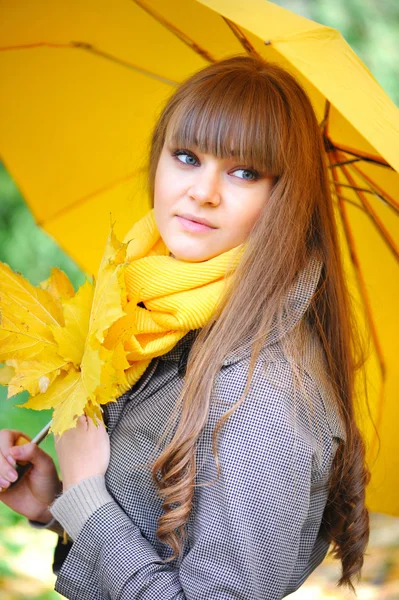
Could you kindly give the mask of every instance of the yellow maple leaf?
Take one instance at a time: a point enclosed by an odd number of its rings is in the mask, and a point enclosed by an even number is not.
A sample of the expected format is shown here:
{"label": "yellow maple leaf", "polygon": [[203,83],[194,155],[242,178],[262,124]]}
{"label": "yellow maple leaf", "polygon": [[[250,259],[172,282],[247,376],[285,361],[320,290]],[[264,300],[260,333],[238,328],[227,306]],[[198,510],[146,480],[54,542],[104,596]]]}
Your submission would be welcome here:
{"label": "yellow maple leaf", "polygon": [[27,313],[32,315],[32,323],[36,322],[41,324],[58,323],[63,323],[61,303],[48,291],[34,286],[20,274],[13,272],[11,268],[5,263],[0,263],[0,296],[7,306],[17,311],[21,311],[21,315],[25,317]]}
{"label": "yellow maple leaf", "polygon": [[[0,329],[0,362],[5,362],[12,357],[15,359],[19,358],[26,360],[32,358],[37,355],[46,344],[51,343],[51,340],[44,340],[32,335],[28,335],[22,332],[20,333]],[[7,318],[3,317],[0,326],[7,327]]]}
{"label": "yellow maple leaf", "polygon": [[73,297],[62,301],[65,325],[63,327],[57,326],[49,326],[58,347],[58,353],[66,360],[71,362],[78,368],[83,356],[88,329],[93,299],[93,285],[86,281],[79,289]]}
{"label": "yellow maple leaf", "polygon": [[101,422],[103,422],[103,409],[97,404],[93,404],[90,400],[85,406],[84,411],[85,415],[93,420],[94,423]]}
{"label": "yellow maple leaf", "polygon": [[[126,315],[124,311],[127,302],[124,278],[127,244],[119,242],[111,230],[97,277],[93,285],[87,282],[73,295],[66,277],[58,270],[53,270],[50,278],[41,284],[42,288],[35,288],[7,267],[5,271],[12,284],[8,284],[7,294],[0,295],[2,318],[0,325],[1,360],[14,369],[12,376],[5,374],[9,387],[9,395],[27,388],[32,397],[22,406],[38,410],[54,408],[51,430],[58,435],[76,425],[76,420],[84,412],[94,420],[103,418],[101,405],[116,399],[128,384],[125,374],[130,365],[126,358],[124,342],[130,331],[119,330],[121,334],[105,342],[108,333],[113,324]],[[21,289],[17,302],[14,288]]]}
{"label": "yellow maple leaf", "polygon": [[8,385],[15,373],[15,369],[10,365],[6,365],[1,368],[0,369],[0,385]]}
{"label": "yellow maple leaf", "polygon": [[127,243],[122,243],[118,241],[112,230],[111,231],[101,263],[95,286],[92,311],[90,317],[89,331],[91,336],[95,336],[99,342],[103,342],[105,334],[109,328],[114,322],[125,314],[123,310],[123,298],[126,294],[124,278],[124,271],[126,264]]}
{"label": "yellow maple leaf", "polygon": [[88,339],[81,365],[81,372],[73,371],[68,374],[62,373],[54,382],[45,393],[31,398],[22,406],[38,410],[54,408],[51,430],[54,434],[59,435],[76,425],[77,418],[84,413],[95,421],[102,419],[101,403],[107,403],[114,400],[118,394],[120,382],[124,380],[123,369],[128,366],[123,348],[118,349],[113,357],[113,351],[106,350],[101,346],[93,348]]}
{"label": "yellow maple leaf", "polygon": [[49,387],[46,392],[30,398],[26,403],[20,406],[37,410],[49,409],[54,408],[51,430],[54,434],[60,435],[65,431],[75,426],[77,418],[85,412],[85,407],[92,398],[96,405],[94,392],[98,385],[101,375],[101,365],[97,351],[93,350],[88,344],[82,361],[80,370],[72,370],[68,373],[62,372]]}
{"label": "yellow maple leaf", "polygon": [[29,359],[32,355],[37,354],[43,349],[51,347],[56,351],[56,345],[49,327],[51,325],[63,325],[62,304],[46,290],[35,287],[19,274],[13,272],[8,265],[0,262],[0,325],[1,339],[0,362],[4,362],[8,359]]}
{"label": "yellow maple leaf", "polygon": [[71,282],[66,274],[57,267],[53,267],[51,271],[50,277],[46,280],[40,283],[42,289],[48,290],[51,295],[56,298],[60,300],[66,298],[72,298],[75,293],[74,288]]}
{"label": "yellow maple leaf", "polygon": [[41,394],[30,398],[26,403],[17,405],[17,406],[36,410],[48,410],[57,407],[69,393],[79,379],[79,374],[76,370],[69,373],[61,373],[47,391]]}
{"label": "yellow maple leaf", "polygon": [[99,347],[99,354],[101,362],[101,366],[100,383],[96,390],[96,399],[99,404],[103,404],[108,402],[121,394],[121,390],[127,383],[125,372],[130,366],[126,358],[126,353],[122,340],[111,351],[103,346]]}
{"label": "yellow maple leaf", "polygon": [[87,392],[85,388],[83,379],[78,371],[72,371],[57,378],[45,393],[32,398],[24,404],[20,406],[37,410],[54,409],[51,428],[51,432],[55,434],[61,434],[67,429],[76,426],[76,420],[84,411],[84,407],[87,402],[86,398]]}
{"label": "yellow maple leaf", "polygon": [[14,375],[8,384],[8,398],[20,393],[23,391],[28,391],[33,396],[46,391],[51,384],[60,373],[62,369],[67,367],[67,361],[53,352],[43,351],[40,355],[40,360],[30,360],[26,361],[14,360],[9,360],[8,364],[14,368]]}

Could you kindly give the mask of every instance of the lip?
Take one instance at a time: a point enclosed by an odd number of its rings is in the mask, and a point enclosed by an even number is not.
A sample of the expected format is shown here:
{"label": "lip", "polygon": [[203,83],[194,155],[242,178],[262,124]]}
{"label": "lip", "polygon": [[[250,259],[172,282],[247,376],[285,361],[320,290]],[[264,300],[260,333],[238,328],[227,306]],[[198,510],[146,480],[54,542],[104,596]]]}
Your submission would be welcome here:
{"label": "lip", "polygon": [[214,229],[217,227],[215,227],[206,219],[198,217],[185,213],[186,214],[176,215],[184,219],[191,221],[195,223],[199,223],[205,225],[210,228]]}
{"label": "lip", "polygon": [[203,223],[197,222],[179,215],[176,215],[180,225],[183,229],[191,233],[204,233],[212,231],[216,229],[207,225]]}

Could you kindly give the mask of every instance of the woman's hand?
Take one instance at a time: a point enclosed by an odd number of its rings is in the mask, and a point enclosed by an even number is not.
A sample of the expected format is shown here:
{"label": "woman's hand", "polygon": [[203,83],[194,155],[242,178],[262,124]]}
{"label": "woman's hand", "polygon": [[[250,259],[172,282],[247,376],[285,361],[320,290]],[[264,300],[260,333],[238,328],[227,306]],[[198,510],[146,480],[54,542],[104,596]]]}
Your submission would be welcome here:
{"label": "woman's hand", "polygon": [[57,437],[55,446],[59,459],[64,492],[70,487],[84,479],[97,475],[104,475],[108,467],[110,456],[110,450],[109,437],[103,423],[99,421],[97,426],[93,423],[92,419],[82,415],[77,422],[76,428],[68,430],[59,437]]}
{"label": "woman's hand", "polygon": [[[31,443],[19,446],[15,445],[19,437],[30,438],[20,431],[10,430],[0,430],[0,486],[2,490],[0,494],[0,500],[13,510],[32,520],[47,523],[52,517],[48,508],[62,488],[53,459],[36,445]],[[8,489],[11,483],[17,479],[17,473],[14,467],[16,462],[25,461],[32,463],[32,467],[21,479],[15,487]]]}

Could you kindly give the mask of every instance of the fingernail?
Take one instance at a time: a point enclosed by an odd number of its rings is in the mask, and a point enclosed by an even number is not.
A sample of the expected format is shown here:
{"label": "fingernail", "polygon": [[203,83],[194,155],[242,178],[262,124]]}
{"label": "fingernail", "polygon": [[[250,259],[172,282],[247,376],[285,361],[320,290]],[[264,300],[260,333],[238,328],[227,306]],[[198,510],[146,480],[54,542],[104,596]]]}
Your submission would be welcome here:
{"label": "fingernail", "polygon": [[1,477],[0,478],[0,486],[3,488],[8,486],[9,484],[9,480],[8,482],[5,478]]}
{"label": "fingernail", "polygon": [[10,465],[14,467],[16,466],[16,462],[12,456],[10,455],[8,455],[7,458],[6,458]]}
{"label": "fingernail", "polygon": [[11,471],[8,471],[7,476],[9,480],[9,481],[13,482],[17,480],[18,478],[17,472],[9,470]]}
{"label": "fingernail", "polygon": [[11,453],[12,451],[12,456],[15,458],[20,458],[21,455],[21,451],[19,447],[15,446],[10,449]]}

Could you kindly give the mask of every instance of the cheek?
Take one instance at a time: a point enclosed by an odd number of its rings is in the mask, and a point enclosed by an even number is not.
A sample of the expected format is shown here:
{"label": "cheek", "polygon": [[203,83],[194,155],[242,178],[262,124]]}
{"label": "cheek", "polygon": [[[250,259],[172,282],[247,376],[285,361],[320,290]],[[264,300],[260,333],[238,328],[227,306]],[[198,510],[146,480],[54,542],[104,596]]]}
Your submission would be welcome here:
{"label": "cheek", "polygon": [[269,200],[272,187],[272,180],[266,180],[251,196],[246,199],[247,200],[245,204],[246,208],[245,213],[243,210],[242,218],[245,225],[248,230],[252,229]]}
{"label": "cheek", "polygon": [[159,196],[154,196],[154,215],[155,223],[160,234],[163,239],[165,235],[166,221],[165,215],[164,206],[159,200]]}
{"label": "cheek", "polygon": [[153,197],[154,208],[158,208],[160,204],[160,200],[162,185],[162,174],[158,169],[155,176],[154,185],[154,199]]}
{"label": "cheek", "polygon": [[173,203],[176,196],[176,185],[173,181],[173,178],[169,176],[167,170],[163,169],[158,172],[157,173],[154,184],[154,209],[160,214],[169,208]]}
{"label": "cheek", "polygon": [[155,183],[153,204],[154,206],[154,213],[155,219],[159,229],[165,217],[165,213],[167,209],[168,203],[167,193],[166,195],[165,192],[168,189],[162,181],[162,177],[158,177]]}
{"label": "cheek", "polygon": [[165,240],[170,236],[170,229],[172,218],[174,214],[174,207],[175,203],[173,189],[171,191],[170,178],[168,177],[164,177],[161,172],[154,182],[154,200],[153,198],[154,215],[155,221],[162,238]]}
{"label": "cheek", "polygon": [[247,203],[245,209],[241,209],[236,216],[235,222],[238,229],[245,231],[245,234],[248,235],[250,231],[255,224],[263,210],[265,203],[265,199],[261,198],[258,202],[251,203]]}
{"label": "cheek", "polygon": [[165,192],[168,188],[167,183],[167,168],[165,164],[165,157],[161,154],[155,174],[154,183],[154,196],[153,200],[154,204],[154,208],[160,209],[164,202]]}
{"label": "cheek", "polygon": [[163,230],[163,200],[161,194],[161,190],[162,188],[160,184],[161,183],[159,178],[155,179],[154,192],[153,204],[154,212],[154,216],[157,227],[160,232]]}

